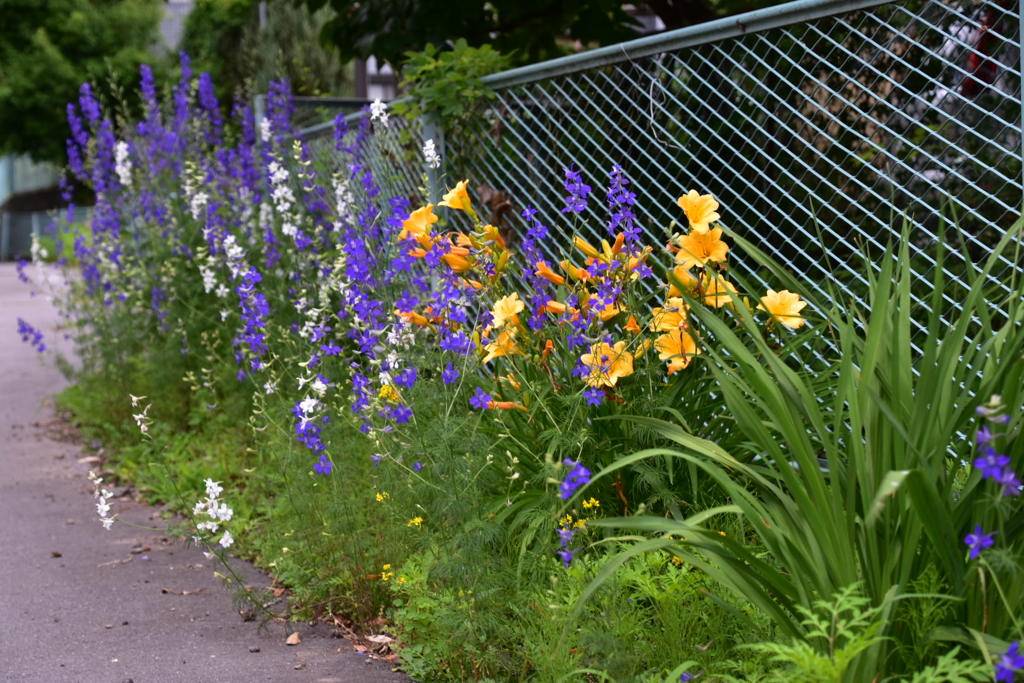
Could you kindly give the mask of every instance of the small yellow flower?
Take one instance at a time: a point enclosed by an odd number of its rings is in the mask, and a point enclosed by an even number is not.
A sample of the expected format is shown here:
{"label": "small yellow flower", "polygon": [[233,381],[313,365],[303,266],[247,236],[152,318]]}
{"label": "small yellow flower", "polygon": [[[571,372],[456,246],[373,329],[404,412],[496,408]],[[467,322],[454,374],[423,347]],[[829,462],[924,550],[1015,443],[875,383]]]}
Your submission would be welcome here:
{"label": "small yellow flower", "polygon": [[680,251],[676,254],[676,260],[685,270],[694,267],[704,267],[710,262],[725,262],[729,247],[721,238],[723,232],[721,227],[716,229],[699,232],[695,230],[677,240]]}
{"label": "small yellow flower", "polygon": [[381,386],[378,395],[378,397],[383,399],[392,403],[400,403],[401,399],[396,389],[392,385],[386,384]]}
{"label": "small yellow flower", "polygon": [[600,507],[600,502],[592,497],[582,503],[583,509],[589,509],[596,508]]}
{"label": "small yellow flower", "polygon": [[671,559],[672,564],[677,567],[679,567],[683,564],[683,560],[678,556],[674,555]]}
{"label": "small yellow flower", "polygon": [[624,329],[634,334],[640,334],[642,330],[639,325],[636,319],[633,315],[629,315],[626,324],[624,325]]}
{"label": "small yellow flower", "polygon": [[573,526],[578,529],[581,529],[585,527],[587,520],[588,519],[582,518],[576,521]]}
{"label": "small yellow flower", "polygon": [[396,585],[403,585],[407,582],[407,578],[403,575],[404,576],[400,576],[396,581]]}
{"label": "small yellow flower", "polygon": [[507,322],[513,319],[516,315],[524,310],[524,302],[519,298],[518,293],[513,293],[496,301],[492,309],[493,326],[497,328],[503,327]]}
{"label": "small yellow flower", "polygon": [[382,567],[382,571],[380,577],[382,581],[389,581],[393,578],[394,574],[390,571],[393,565],[390,564],[384,564]]}
{"label": "small yellow flower", "polygon": [[570,528],[573,524],[574,519],[571,514],[567,514],[559,520],[559,525],[563,528]]}
{"label": "small yellow flower", "polygon": [[457,186],[444,195],[443,200],[439,202],[439,206],[444,206],[451,209],[458,210],[462,210],[472,214],[474,213],[466,187],[468,183],[468,179],[457,182]]}
{"label": "small yellow flower", "polygon": [[521,351],[515,341],[517,330],[513,326],[502,330],[494,341],[485,346],[486,355],[481,362],[487,363],[496,358],[517,355],[521,355]]}
{"label": "small yellow flower", "polygon": [[687,216],[691,229],[701,233],[708,231],[710,223],[718,221],[720,217],[717,212],[719,205],[710,194],[706,195],[699,195],[696,190],[691,189],[687,194],[678,198],[677,203]]}
{"label": "small yellow flower", "polygon": [[408,527],[418,527],[422,525],[424,521],[423,517],[417,516],[409,520],[407,524]]}
{"label": "small yellow flower", "polygon": [[701,284],[704,291],[704,303],[717,308],[733,303],[730,294],[737,294],[736,288],[721,275],[714,276],[708,273],[703,279]]}
{"label": "small yellow flower", "polygon": [[412,237],[418,240],[421,244],[427,242],[425,246],[429,245],[431,225],[440,219],[433,212],[434,204],[428,204],[412,212],[410,215],[403,223],[402,229],[398,235],[398,239],[402,240]]}
{"label": "small yellow flower", "polygon": [[599,387],[603,386],[614,387],[618,379],[633,374],[633,354],[625,350],[626,342],[620,341],[613,346],[603,342],[597,343],[591,346],[590,353],[583,354],[580,359],[582,363],[590,368],[590,373],[583,380],[592,387]]}
{"label": "small yellow flower", "polygon": [[786,290],[776,291],[769,289],[766,295],[760,299],[757,309],[768,312],[773,320],[792,329],[797,329],[807,322],[800,316],[800,312],[808,303],[800,300],[800,295]]}
{"label": "small yellow flower", "polygon": [[377,502],[382,502],[390,497],[389,493],[385,492],[378,492],[374,495]]}
{"label": "small yellow flower", "polygon": [[700,353],[692,336],[683,330],[675,329],[658,337],[654,344],[659,353],[659,359],[669,361],[667,370],[669,375],[686,368],[690,363],[694,356]]}
{"label": "small yellow flower", "polygon": [[652,309],[652,319],[649,326],[652,331],[657,331],[666,332],[675,330],[684,329],[687,325],[687,315],[688,309],[682,298],[677,297],[673,297],[668,299],[665,307],[656,307]]}

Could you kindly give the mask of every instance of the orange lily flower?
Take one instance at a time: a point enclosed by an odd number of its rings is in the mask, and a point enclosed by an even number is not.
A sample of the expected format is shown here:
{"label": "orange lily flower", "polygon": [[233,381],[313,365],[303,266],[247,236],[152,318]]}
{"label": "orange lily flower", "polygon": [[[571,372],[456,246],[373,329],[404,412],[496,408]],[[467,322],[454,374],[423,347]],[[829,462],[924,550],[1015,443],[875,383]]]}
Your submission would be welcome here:
{"label": "orange lily flower", "polygon": [[535,263],[536,269],[535,274],[551,282],[556,285],[563,285],[565,282],[565,278],[551,270],[550,266],[544,261],[539,261]]}

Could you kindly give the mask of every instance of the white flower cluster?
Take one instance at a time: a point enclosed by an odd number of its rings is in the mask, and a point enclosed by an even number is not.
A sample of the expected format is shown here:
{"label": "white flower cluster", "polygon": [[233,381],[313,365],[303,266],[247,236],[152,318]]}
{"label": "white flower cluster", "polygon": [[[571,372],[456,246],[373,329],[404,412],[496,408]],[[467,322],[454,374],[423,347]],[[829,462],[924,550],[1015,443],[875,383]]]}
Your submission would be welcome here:
{"label": "white flower cluster", "polygon": [[389,116],[387,109],[387,104],[383,102],[380,98],[376,98],[370,106],[371,120],[378,123],[383,127],[388,126]]}
{"label": "white flower cluster", "polygon": [[344,222],[351,219],[351,209],[354,205],[355,201],[350,188],[348,180],[340,173],[335,173],[332,179],[336,206],[336,213],[335,230],[341,230],[344,226]]}
{"label": "white flower cluster", "polygon": [[398,368],[401,364],[402,352],[410,348],[415,342],[415,337],[412,325],[401,321],[396,321],[388,331],[385,340],[386,355],[385,360],[391,368]]}
{"label": "white flower cluster", "polygon": [[288,184],[289,172],[283,165],[274,160],[270,162],[268,169],[272,187],[271,196],[275,209],[282,219],[282,233],[292,238],[297,234],[298,229],[294,222],[294,218],[291,211],[295,201],[294,193]]}
{"label": "white flower cluster", "polygon": [[191,196],[189,204],[190,212],[194,220],[200,220],[209,200],[209,195],[204,192],[198,192]]}
{"label": "white flower cluster", "polygon": [[[193,510],[193,514],[196,518],[201,516],[207,518],[196,525],[198,530],[205,530],[213,534],[219,531],[220,525],[231,520],[233,516],[233,510],[226,504],[218,499],[224,488],[211,479],[205,479],[206,498],[196,503]],[[234,541],[229,531],[225,528],[221,537],[218,542],[223,548],[229,547]]]}
{"label": "white flower cluster", "polygon": [[433,139],[427,139],[424,144],[422,151],[426,165],[430,168],[439,168],[441,164],[441,158],[437,150]]}
{"label": "white flower cluster", "polygon": [[[320,401],[316,398],[307,395],[299,404],[299,409],[302,414],[300,422],[303,428],[312,420],[316,417],[315,413],[320,406]],[[302,379],[300,377],[300,383],[304,383]]]}
{"label": "white flower cluster", "polygon": [[265,143],[269,143],[271,140],[271,121],[265,117],[262,117],[259,123],[260,133],[261,140]]}
{"label": "white flower cluster", "polygon": [[115,146],[115,171],[118,177],[120,184],[126,188],[130,188],[132,183],[132,164],[129,158],[129,147],[126,141],[118,141]]}
{"label": "white flower cluster", "polygon": [[[148,416],[148,411],[150,407],[150,404],[146,404],[141,413],[131,415],[132,416],[143,435],[147,434],[151,420]],[[145,399],[145,396],[136,396],[129,394],[133,408],[137,408],[141,400]]]}
{"label": "white flower cluster", "polygon": [[221,246],[226,257],[228,266],[231,272],[233,278],[237,279],[241,276],[243,272],[248,270],[248,266],[245,261],[245,250],[238,244],[234,235],[228,234],[223,240]]}
{"label": "white flower cluster", "polygon": [[97,475],[94,471],[90,471],[88,476],[94,487],[94,496],[96,499],[96,509],[102,525],[105,530],[110,530],[116,516],[110,514],[111,507],[109,502],[113,494],[110,490],[102,487],[103,479]]}

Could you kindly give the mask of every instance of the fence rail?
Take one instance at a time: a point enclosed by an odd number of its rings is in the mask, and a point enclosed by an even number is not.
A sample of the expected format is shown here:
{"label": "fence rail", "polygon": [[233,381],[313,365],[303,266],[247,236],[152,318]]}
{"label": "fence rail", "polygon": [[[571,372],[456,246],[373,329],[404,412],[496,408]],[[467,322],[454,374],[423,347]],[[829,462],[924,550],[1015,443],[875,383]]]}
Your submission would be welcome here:
{"label": "fence rail", "polygon": [[[498,97],[475,113],[476,124],[445,139],[447,179],[466,177],[517,209],[532,203],[554,220],[561,214],[561,169],[576,165],[592,185],[601,186],[614,163],[623,166],[638,197],[638,212],[651,243],[665,243],[670,222],[678,216],[674,198],[691,188],[714,194],[723,205],[723,224],[802,273],[821,296],[833,285],[861,301],[868,281],[855,252],[875,254],[898,237],[904,220],[909,224],[918,302],[926,305],[938,242],[954,247],[944,266],[951,283],[943,295],[951,309],[962,296],[964,270],[985,257],[1022,210],[1021,15],[1019,5],[989,0],[913,0],[905,2],[802,0],[792,3],[500,73],[487,78]],[[423,188],[423,168],[417,160],[392,154],[389,161],[402,167],[392,172],[406,189]],[[604,236],[600,201],[592,203],[580,226],[552,225],[557,230]],[[992,278],[1001,283],[1023,264],[1007,257]],[[495,213],[493,221],[516,225],[518,210]]]}

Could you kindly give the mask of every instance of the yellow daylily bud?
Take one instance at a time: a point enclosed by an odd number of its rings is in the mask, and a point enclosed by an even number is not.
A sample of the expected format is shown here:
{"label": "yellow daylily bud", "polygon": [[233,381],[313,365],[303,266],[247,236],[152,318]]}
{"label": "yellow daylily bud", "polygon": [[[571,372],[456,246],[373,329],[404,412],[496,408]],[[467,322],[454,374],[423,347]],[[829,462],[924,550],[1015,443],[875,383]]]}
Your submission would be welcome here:
{"label": "yellow daylily bud", "polygon": [[576,236],[574,239],[574,245],[583,253],[587,256],[595,258],[599,256],[599,252],[592,246],[580,237]]}

